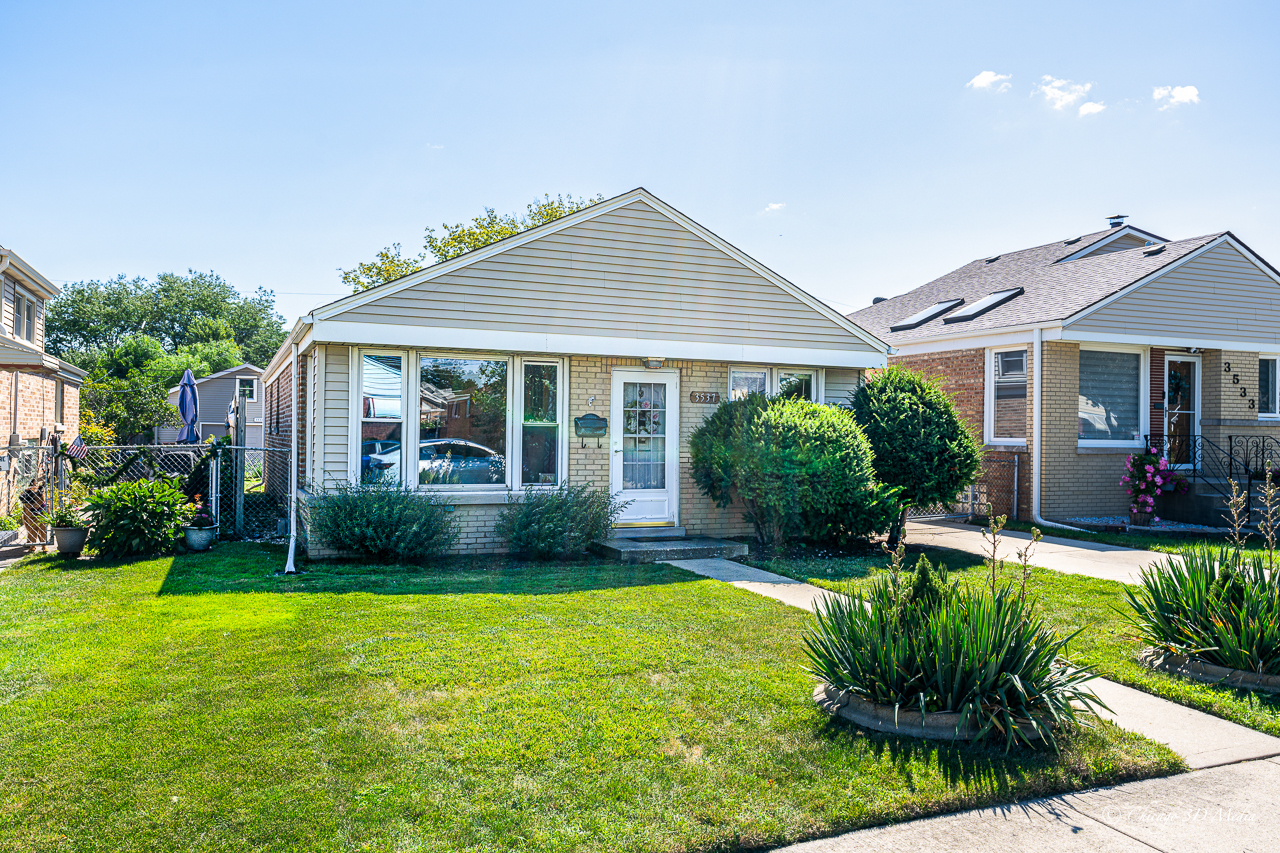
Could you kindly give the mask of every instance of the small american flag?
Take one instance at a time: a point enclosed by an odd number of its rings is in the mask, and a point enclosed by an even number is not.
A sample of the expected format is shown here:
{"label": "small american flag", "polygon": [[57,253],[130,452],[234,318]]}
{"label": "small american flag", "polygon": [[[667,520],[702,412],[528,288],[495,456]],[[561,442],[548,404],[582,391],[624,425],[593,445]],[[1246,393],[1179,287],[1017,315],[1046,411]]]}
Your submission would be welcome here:
{"label": "small american flag", "polygon": [[83,441],[81,437],[77,436],[70,444],[66,446],[64,453],[68,456],[77,459],[84,459],[87,455],[89,451],[88,447]]}

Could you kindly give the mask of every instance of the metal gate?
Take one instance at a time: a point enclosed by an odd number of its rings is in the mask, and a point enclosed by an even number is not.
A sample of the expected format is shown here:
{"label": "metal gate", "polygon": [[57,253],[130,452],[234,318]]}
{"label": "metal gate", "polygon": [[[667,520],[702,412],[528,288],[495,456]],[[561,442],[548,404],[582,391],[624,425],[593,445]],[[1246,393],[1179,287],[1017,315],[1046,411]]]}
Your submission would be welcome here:
{"label": "metal gate", "polygon": [[985,512],[987,501],[987,489],[985,483],[976,483],[965,488],[953,501],[924,507],[910,507],[906,515],[909,520],[949,519],[966,519],[973,515],[979,515]]}

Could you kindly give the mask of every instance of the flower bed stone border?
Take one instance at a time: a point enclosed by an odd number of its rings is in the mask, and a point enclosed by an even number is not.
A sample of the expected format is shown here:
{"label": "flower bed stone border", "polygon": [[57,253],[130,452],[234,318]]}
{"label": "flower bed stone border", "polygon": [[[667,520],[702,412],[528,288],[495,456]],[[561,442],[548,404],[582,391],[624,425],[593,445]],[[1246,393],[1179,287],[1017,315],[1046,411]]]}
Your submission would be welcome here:
{"label": "flower bed stone border", "polygon": [[974,722],[957,732],[960,716],[956,713],[931,713],[927,715],[903,709],[897,710],[890,706],[869,702],[825,683],[818,683],[813,692],[813,700],[825,712],[877,731],[933,740],[958,741],[971,741],[977,735],[978,727]]}
{"label": "flower bed stone border", "polygon": [[1145,667],[1183,676],[1202,683],[1219,684],[1235,688],[1267,693],[1280,694],[1280,676],[1261,674],[1219,666],[1155,648],[1146,648],[1139,653],[1138,659]]}

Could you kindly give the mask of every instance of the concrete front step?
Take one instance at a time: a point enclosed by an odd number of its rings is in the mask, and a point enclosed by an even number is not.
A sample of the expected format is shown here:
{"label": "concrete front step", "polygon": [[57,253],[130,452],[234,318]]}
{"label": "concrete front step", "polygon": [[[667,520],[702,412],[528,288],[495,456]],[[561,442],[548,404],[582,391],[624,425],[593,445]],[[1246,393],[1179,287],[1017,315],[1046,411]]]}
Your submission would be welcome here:
{"label": "concrete front step", "polygon": [[686,531],[684,527],[665,526],[661,527],[614,527],[612,538],[627,538],[664,539],[686,537]]}
{"label": "concrete front step", "polygon": [[595,542],[590,547],[594,553],[628,564],[642,564],[683,560],[745,556],[749,550],[747,544],[707,537],[650,537],[646,538],[616,537]]}

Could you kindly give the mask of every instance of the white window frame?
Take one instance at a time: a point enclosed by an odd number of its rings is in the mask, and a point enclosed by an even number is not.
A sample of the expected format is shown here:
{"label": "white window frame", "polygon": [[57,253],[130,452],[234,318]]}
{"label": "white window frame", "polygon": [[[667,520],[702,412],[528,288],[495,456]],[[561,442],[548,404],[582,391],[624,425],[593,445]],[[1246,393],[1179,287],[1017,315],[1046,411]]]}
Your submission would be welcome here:
{"label": "white window frame", "polygon": [[[404,485],[404,474],[407,469],[405,462],[407,439],[407,399],[410,386],[408,379],[409,372],[408,368],[412,355],[410,351],[386,348],[354,348],[356,369],[351,397],[354,428],[350,437],[349,450],[353,463],[355,483],[361,482],[360,463],[364,422],[394,423],[388,419],[376,418],[365,418],[362,412],[364,359],[365,355],[401,357],[402,371],[400,423],[401,427],[401,484]],[[297,428],[299,415],[295,410],[293,428]],[[311,436],[308,441],[314,441],[315,437]],[[294,376],[292,380],[296,383],[298,378]]]}
{"label": "white window frame", "polygon": [[[1080,351],[1094,351],[1139,354],[1139,381],[1138,398],[1139,420],[1139,437],[1135,440],[1102,440],[1082,439],[1078,438],[1078,421],[1076,424],[1078,448],[1128,448],[1145,446],[1144,436],[1150,436],[1150,349],[1145,347],[1117,344],[1083,344],[1079,346]],[[1078,359],[1077,355],[1077,414],[1078,412],[1079,386]]]}
{"label": "white window frame", "polygon": [[[1257,411],[1257,416],[1259,420],[1273,421],[1280,420],[1280,397],[1275,396],[1280,389],[1280,353],[1260,353],[1258,355],[1259,363],[1263,360],[1272,360],[1276,362],[1276,369],[1273,374],[1275,384],[1272,389],[1272,400],[1277,404],[1277,412],[1271,413],[1263,413],[1259,407]],[[1260,384],[1261,380],[1259,371],[1259,392],[1261,391]],[[1260,393],[1258,399],[1260,400]]]}
{"label": "white window frame", "polygon": [[235,377],[236,383],[236,399],[240,399],[240,382],[243,378],[251,380],[251,389],[252,393],[245,398],[247,402],[256,403],[257,399],[258,378],[251,375],[238,375]]}
{"label": "white window frame", "polygon": [[984,443],[990,445],[1026,447],[1027,438],[995,437],[995,404],[996,362],[998,353],[1021,351],[1025,353],[1023,365],[1027,368],[1026,383],[1028,399],[1033,392],[1030,367],[1031,355],[1031,347],[1026,344],[990,348],[986,349],[984,388]]}
{"label": "white window frame", "polygon": [[802,366],[788,366],[784,365],[770,366],[754,364],[730,364],[728,372],[725,400],[732,399],[733,383],[733,373],[738,372],[766,372],[766,395],[774,396],[780,393],[781,375],[785,373],[809,373],[813,375],[811,400],[820,403],[825,399],[825,368]]}
{"label": "white window frame", "polygon": [[[18,331],[13,328],[9,330],[14,338],[25,341],[33,345],[36,341],[37,335],[39,301],[27,291],[15,284],[14,289],[13,312],[15,326],[19,327],[22,331]],[[27,309],[31,315],[31,337],[26,337],[25,333],[27,326]]]}
{"label": "white window frame", "polygon": [[[508,454],[509,468],[508,477],[512,488],[517,491],[557,488],[568,481],[568,397],[566,383],[566,367],[564,358],[516,356],[512,361],[518,380],[514,385],[509,372],[509,386],[513,386],[518,399],[513,405],[510,398],[508,407],[513,425],[508,432],[508,441],[510,448]],[[524,369],[525,365],[552,365],[556,367],[556,378],[557,398],[556,402],[558,431],[557,444],[557,484],[526,484],[522,483],[523,459],[524,397],[523,389]]]}

